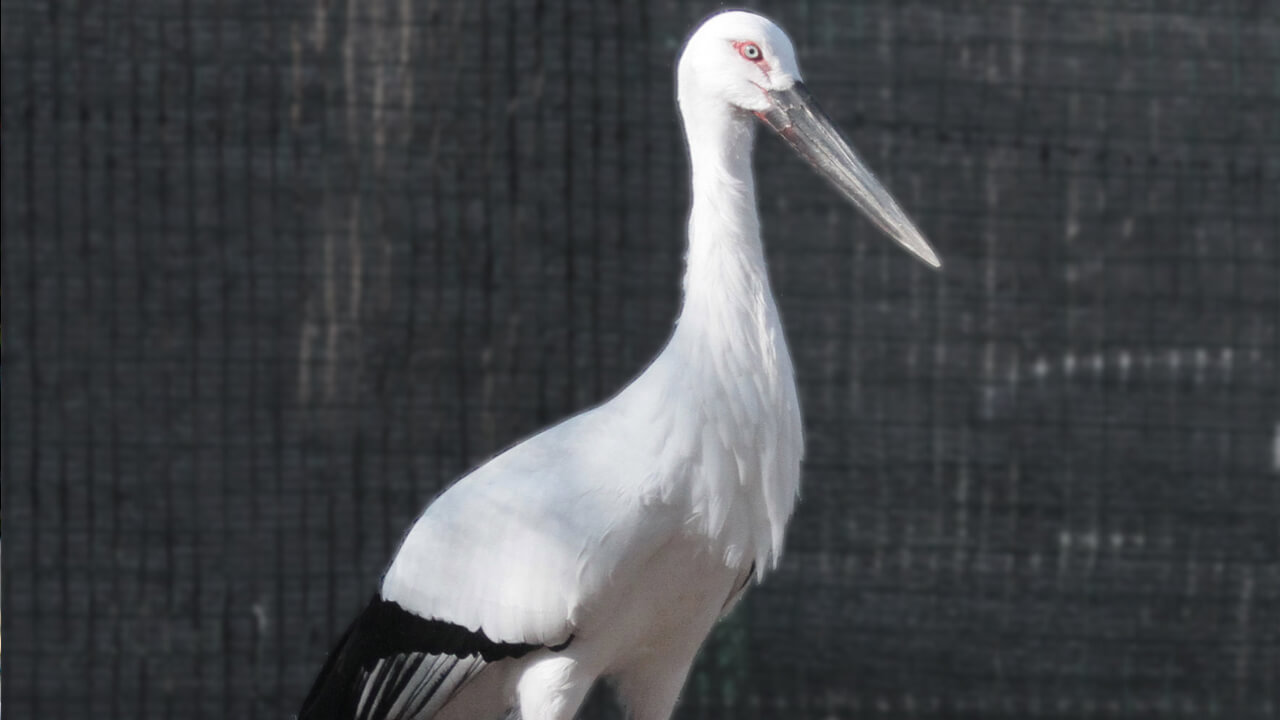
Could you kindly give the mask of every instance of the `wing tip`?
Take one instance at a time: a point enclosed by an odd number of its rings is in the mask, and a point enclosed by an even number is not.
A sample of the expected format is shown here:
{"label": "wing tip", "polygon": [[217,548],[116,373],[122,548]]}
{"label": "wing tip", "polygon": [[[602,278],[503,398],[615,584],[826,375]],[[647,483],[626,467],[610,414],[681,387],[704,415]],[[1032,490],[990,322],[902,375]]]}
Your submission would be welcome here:
{"label": "wing tip", "polygon": [[[366,607],[351,624],[330,653],[303,703],[296,720],[345,720],[369,718],[431,717],[420,713],[430,705],[446,701],[435,698],[442,691],[450,696],[488,663],[520,657],[543,647],[559,653],[573,642],[574,634],[558,644],[493,641],[482,629],[473,630],[441,619],[425,618],[408,610],[398,603],[375,594]],[[403,715],[404,701],[406,691],[411,694],[412,714]],[[414,680],[432,686],[425,693],[419,685],[407,687]],[[387,695],[387,682],[397,685]],[[396,658],[393,669],[384,661]],[[462,675],[447,682],[459,669]],[[421,667],[431,658],[429,670]],[[366,703],[372,694],[372,706]]]}

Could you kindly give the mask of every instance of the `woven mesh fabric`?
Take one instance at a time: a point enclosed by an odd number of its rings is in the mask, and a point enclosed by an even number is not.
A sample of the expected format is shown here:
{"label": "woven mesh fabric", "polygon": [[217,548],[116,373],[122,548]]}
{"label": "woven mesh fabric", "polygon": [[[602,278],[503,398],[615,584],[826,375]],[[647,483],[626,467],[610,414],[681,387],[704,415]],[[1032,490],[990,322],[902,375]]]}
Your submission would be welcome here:
{"label": "woven mesh fabric", "polygon": [[[686,34],[714,5],[640,0],[276,0],[6,0],[3,6],[3,448],[5,710],[33,718],[283,718],[294,712],[331,642],[366,599],[408,522],[451,478],[537,428],[607,397],[661,348],[677,311],[687,197],[686,162],[673,100],[673,62]],[[782,566],[714,633],[689,682],[678,718],[1271,718],[1280,712],[1280,11],[1269,1],[780,1],[759,5],[792,35],[810,88],[939,249],[946,269],[935,274],[893,246],[772,137],[758,142],[758,187],[771,271],[798,371],[808,441],[803,494]],[[617,717],[608,695],[598,695],[583,717]]]}

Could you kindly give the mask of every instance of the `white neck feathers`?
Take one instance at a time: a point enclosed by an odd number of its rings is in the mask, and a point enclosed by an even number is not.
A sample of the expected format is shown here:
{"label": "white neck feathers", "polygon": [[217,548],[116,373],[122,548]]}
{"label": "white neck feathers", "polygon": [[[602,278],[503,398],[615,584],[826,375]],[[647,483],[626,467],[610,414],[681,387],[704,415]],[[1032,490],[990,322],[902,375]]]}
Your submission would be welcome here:
{"label": "white neck feathers", "polygon": [[769,283],[760,234],[751,164],[754,124],[750,117],[724,104],[687,102],[681,101],[690,151],[693,193],[683,307],[673,338],[645,377],[648,392],[662,399],[651,408],[656,420],[671,425],[659,454],[664,478],[663,494],[672,502],[689,504],[694,524],[733,565],[754,560],[760,573],[773,566],[781,551],[784,529],[795,503],[803,445],[792,365]]}

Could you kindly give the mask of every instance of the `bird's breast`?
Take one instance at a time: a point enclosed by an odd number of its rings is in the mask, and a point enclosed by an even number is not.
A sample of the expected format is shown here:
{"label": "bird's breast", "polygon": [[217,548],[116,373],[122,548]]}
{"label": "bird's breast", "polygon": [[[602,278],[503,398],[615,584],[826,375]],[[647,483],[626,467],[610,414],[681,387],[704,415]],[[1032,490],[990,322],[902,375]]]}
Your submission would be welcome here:
{"label": "bird's breast", "polygon": [[640,415],[647,427],[636,435],[655,438],[655,490],[665,505],[680,509],[687,532],[700,537],[731,566],[742,567],[755,562],[762,568],[770,567],[781,549],[782,533],[793,509],[798,486],[803,439],[791,361],[775,313],[768,319],[740,322],[737,330],[721,325],[691,338],[691,326],[682,327],[640,383],[645,409]]}

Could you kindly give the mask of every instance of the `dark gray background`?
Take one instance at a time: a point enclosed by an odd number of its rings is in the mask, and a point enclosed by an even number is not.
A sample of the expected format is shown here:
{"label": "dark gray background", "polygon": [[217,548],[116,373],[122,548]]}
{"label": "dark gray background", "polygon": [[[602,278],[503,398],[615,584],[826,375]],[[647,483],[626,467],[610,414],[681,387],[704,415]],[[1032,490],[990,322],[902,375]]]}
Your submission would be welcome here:
{"label": "dark gray background", "polygon": [[[663,345],[677,308],[687,184],[671,72],[682,39],[712,3],[562,0],[423,1],[415,0],[5,0],[3,7],[3,414],[5,711],[29,718],[284,718],[294,711],[331,641],[368,596],[406,524],[449,479],[538,427],[608,396]],[[757,162],[766,245],[797,367],[808,434],[804,491],[782,568],[716,633],[689,683],[680,718],[1256,718],[1280,711],[1280,8],[1259,1],[842,2],[764,3],[795,39],[809,85],[940,250],[947,268],[937,275],[892,246],[774,139],[761,139]]]}

